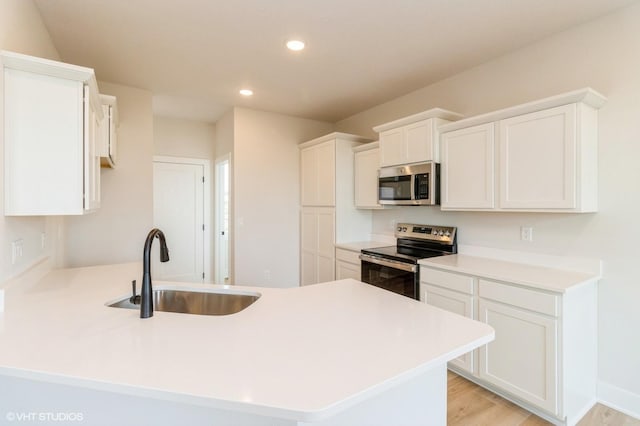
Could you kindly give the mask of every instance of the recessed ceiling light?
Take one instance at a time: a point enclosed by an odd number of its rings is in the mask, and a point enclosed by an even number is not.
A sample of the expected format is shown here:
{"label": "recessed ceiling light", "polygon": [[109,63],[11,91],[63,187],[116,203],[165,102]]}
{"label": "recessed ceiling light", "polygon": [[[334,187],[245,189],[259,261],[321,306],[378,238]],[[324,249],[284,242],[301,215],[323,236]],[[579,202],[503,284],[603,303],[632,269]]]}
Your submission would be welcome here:
{"label": "recessed ceiling light", "polygon": [[253,95],[253,91],[249,89],[242,89],[238,92],[242,95],[248,97]]}
{"label": "recessed ceiling light", "polygon": [[304,49],[305,45],[306,44],[302,41],[298,40],[288,40],[286,44],[287,48],[293,51],[299,51]]}

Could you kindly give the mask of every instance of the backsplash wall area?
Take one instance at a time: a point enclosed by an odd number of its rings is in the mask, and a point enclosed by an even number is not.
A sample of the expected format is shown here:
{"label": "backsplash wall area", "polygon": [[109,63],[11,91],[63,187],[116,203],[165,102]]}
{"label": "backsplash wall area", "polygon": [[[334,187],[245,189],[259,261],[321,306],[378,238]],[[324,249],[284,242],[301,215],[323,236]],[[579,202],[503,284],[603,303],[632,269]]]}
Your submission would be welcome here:
{"label": "backsplash wall area", "polygon": [[[373,126],[435,107],[440,107],[461,113],[468,117],[590,86],[607,97],[608,101],[599,111],[599,211],[591,214],[541,214],[519,213],[441,212],[438,207],[403,207],[373,212],[373,232],[391,235],[395,221],[458,226],[460,244],[603,260],[604,274],[599,286],[599,398],[640,417],[640,369],[637,362],[640,357],[640,343],[637,332],[640,327],[640,312],[637,308],[640,292],[637,242],[640,236],[637,214],[640,209],[640,168],[636,166],[640,153],[640,78],[640,26],[640,5],[636,4],[612,14],[571,29],[432,85],[363,112],[337,123],[337,130],[375,137]],[[520,241],[520,226],[533,227],[533,242]]]}

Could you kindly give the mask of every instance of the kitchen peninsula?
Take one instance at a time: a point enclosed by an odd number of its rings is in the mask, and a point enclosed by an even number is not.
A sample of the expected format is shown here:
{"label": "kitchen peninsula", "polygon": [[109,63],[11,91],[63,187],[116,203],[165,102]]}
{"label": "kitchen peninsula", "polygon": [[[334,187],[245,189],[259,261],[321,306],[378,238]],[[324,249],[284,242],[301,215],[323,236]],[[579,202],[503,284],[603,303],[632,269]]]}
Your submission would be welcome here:
{"label": "kitchen peninsula", "polygon": [[0,416],[3,420],[21,413],[42,412],[80,415],[87,424],[163,424],[305,425],[446,424],[446,362],[493,340],[494,332],[489,326],[351,279],[289,289],[217,286],[154,281],[154,289],[165,287],[196,288],[201,291],[249,291],[262,294],[256,302],[239,313],[223,316],[206,316],[158,312],[150,319],[139,319],[139,311],[107,307],[107,303],[129,294],[131,280],[141,277],[140,263],[33,272],[5,287],[5,306],[0,318]]}

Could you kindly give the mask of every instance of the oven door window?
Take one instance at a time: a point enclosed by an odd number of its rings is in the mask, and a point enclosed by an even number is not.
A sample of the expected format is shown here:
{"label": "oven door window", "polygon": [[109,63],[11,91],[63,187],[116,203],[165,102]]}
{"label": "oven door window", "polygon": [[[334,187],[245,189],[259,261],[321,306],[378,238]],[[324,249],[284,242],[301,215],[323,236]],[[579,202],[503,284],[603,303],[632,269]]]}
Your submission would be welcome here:
{"label": "oven door window", "polygon": [[412,200],[411,186],[411,175],[406,175],[404,176],[399,176],[379,178],[379,200]]}
{"label": "oven door window", "polygon": [[417,277],[416,273],[393,268],[364,261],[361,262],[361,281],[414,299],[418,299]]}

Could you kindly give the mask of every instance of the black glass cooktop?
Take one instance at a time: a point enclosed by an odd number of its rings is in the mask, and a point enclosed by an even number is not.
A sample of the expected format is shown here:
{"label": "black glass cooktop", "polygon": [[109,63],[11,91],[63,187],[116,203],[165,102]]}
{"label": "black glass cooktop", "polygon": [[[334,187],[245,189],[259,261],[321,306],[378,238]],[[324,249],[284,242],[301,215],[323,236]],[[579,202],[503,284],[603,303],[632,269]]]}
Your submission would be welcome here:
{"label": "black glass cooktop", "polygon": [[383,247],[364,249],[360,251],[364,254],[368,254],[382,257],[408,263],[417,264],[418,260],[433,257],[449,254],[441,251],[437,251],[400,246],[387,246]]}

